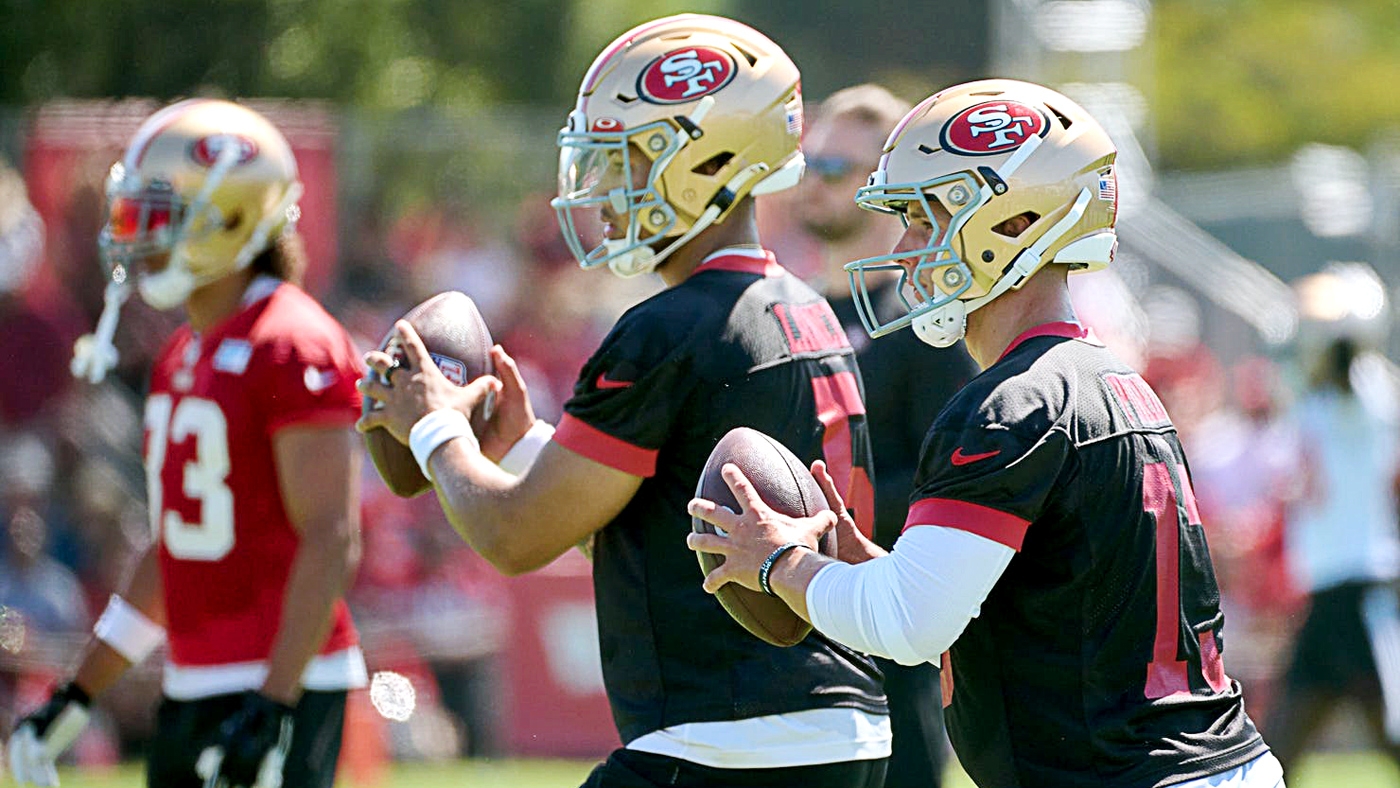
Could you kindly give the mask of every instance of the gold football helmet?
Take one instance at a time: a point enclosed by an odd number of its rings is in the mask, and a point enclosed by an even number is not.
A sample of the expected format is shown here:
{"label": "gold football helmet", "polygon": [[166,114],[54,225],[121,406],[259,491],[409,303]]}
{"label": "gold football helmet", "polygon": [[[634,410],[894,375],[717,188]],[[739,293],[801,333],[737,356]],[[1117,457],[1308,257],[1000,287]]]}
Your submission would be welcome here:
{"label": "gold football helmet", "polygon": [[196,288],[246,267],[298,218],[297,202],[302,192],[292,151],[282,134],[262,115],[242,105],[220,100],[190,99],[167,106],[141,124],[120,161],[111,167],[106,185],[108,216],[97,241],[110,276],[97,329],[76,341],[71,373],[94,383],[100,381],[118,360],[113,340],[121,307],[129,293],[132,275],[143,300],[161,310],[182,305]]}
{"label": "gold football helmet", "polygon": [[[875,338],[911,324],[922,341],[941,348],[955,343],[965,332],[967,315],[1009,290],[1018,288],[1046,263],[1062,263],[1081,270],[1101,269],[1111,261],[1116,245],[1117,182],[1114,167],[1116,148],[1099,124],[1076,103],[1047,87],[1011,80],[997,79],[965,83],[936,93],[915,106],[892,130],[877,169],[855,197],[861,208],[895,214],[905,220],[911,203],[920,203],[919,216],[935,217],[930,203],[938,203],[952,218],[942,227],[936,220],[927,246],[847,263],[854,300],[867,331]],[[900,293],[908,312],[888,322],[877,317],[871,291],[882,279],[870,272],[896,269],[901,273]],[[1022,215],[1030,225],[1012,238],[1004,223]],[[899,262],[912,262],[912,273]]]}
{"label": "gold football helmet", "polygon": [[797,184],[804,167],[799,145],[803,121],[798,69],[776,43],[744,24],[716,16],[683,14],[647,22],[620,36],[599,55],[584,76],[576,106],[560,133],[559,194],[553,201],[565,239],[584,269],[606,264],[624,278],[651,271],[672,252],[709,225],[723,221],[743,197],[779,191]]}
{"label": "gold football helmet", "polygon": [[[292,150],[282,135],[264,116],[244,106],[222,100],[194,99],[178,102],[155,113],[140,126],[121,160],[112,166],[107,182],[108,218],[98,240],[107,264],[135,274],[142,298],[156,308],[168,309],[182,304],[194,289],[248,265],[296,218],[296,203],[302,191]],[[141,271],[140,260],[168,252],[169,263],[156,272]]]}

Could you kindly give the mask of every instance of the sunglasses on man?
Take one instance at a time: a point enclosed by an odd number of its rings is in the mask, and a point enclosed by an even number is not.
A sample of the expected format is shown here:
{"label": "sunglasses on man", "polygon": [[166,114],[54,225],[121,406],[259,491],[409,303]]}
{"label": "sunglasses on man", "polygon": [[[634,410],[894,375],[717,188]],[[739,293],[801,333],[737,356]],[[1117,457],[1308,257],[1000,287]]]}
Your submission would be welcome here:
{"label": "sunglasses on man", "polygon": [[856,164],[852,159],[838,156],[827,156],[807,155],[805,158],[807,170],[820,177],[825,183],[838,183],[846,179],[855,168]]}

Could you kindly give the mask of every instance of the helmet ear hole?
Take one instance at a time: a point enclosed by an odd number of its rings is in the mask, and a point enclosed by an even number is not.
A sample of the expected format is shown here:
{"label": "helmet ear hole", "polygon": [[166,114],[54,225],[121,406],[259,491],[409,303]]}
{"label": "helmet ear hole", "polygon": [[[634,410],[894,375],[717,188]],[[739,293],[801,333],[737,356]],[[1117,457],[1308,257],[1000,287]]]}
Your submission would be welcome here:
{"label": "helmet ear hole", "polygon": [[712,176],[718,173],[735,155],[731,152],[721,152],[698,164],[692,168],[692,172],[699,175],[708,176]]}
{"label": "helmet ear hole", "polygon": [[998,224],[992,228],[993,232],[1010,239],[1016,239],[1040,219],[1040,215],[1032,211],[1027,211],[1011,217]]}
{"label": "helmet ear hole", "polygon": [[1063,128],[1068,129],[1073,123],[1073,121],[1063,113],[1053,106],[1046,104],[1046,108],[1059,120]]}
{"label": "helmet ear hole", "polygon": [[237,229],[243,223],[244,219],[243,211],[238,210],[230,213],[223,223],[223,230],[226,232],[231,232]]}

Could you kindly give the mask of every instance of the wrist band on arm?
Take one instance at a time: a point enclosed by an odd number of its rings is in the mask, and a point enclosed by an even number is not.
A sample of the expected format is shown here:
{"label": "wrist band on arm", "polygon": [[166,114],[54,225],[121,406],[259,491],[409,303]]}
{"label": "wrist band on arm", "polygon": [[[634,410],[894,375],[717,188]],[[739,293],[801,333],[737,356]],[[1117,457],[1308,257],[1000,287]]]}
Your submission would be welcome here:
{"label": "wrist band on arm", "polygon": [[796,548],[807,548],[805,544],[797,542],[789,542],[775,549],[761,564],[759,570],[759,584],[762,591],[769,596],[777,596],[770,584],[770,575],[774,565],[786,552]]}
{"label": "wrist band on arm", "polygon": [[479,450],[479,444],[472,430],[468,419],[465,414],[450,408],[443,408],[431,412],[419,419],[410,430],[409,447],[425,478],[432,481],[433,477],[429,469],[429,460],[435,450],[447,442],[457,438],[464,438],[470,441],[473,448]]}
{"label": "wrist band on arm", "polygon": [[132,664],[140,663],[167,639],[165,629],[150,619],[145,614],[118,595],[112,594],[109,603],[95,624],[93,629],[96,637],[108,645]]}
{"label": "wrist band on arm", "polygon": [[551,439],[555,431],[554,426],[542,420],[536,420],[529,430],[516,442],[502,458],[498,464],[503,471],[519,476],[528,471],[543,448]]}

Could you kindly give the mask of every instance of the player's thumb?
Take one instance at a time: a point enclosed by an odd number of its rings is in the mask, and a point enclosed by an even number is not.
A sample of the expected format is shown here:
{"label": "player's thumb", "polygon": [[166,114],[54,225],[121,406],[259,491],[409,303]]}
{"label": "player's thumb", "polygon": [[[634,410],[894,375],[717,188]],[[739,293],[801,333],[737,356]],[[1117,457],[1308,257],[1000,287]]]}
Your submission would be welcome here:
{"label": "player's thumb", "polygon": [[503,387],[502,380],[492,375],[481,375],[463,387],[462,402],[468,412],[473,412],[485,402],[490,396],[499,394]]}

